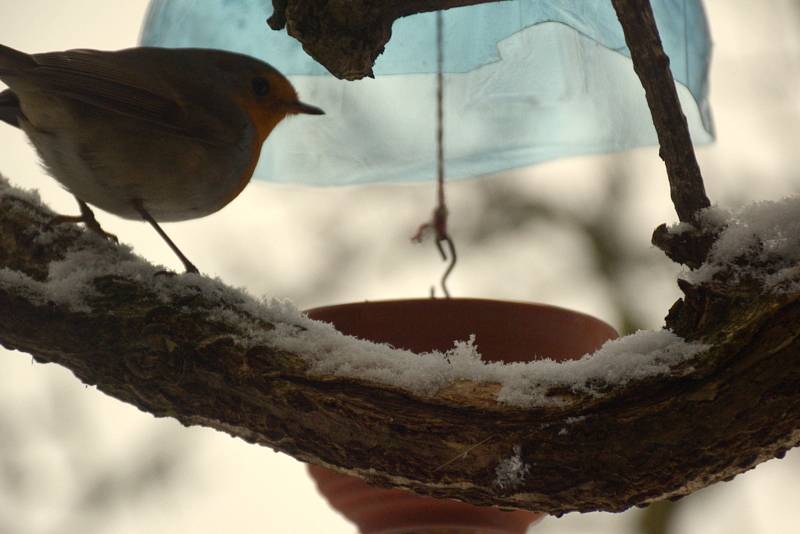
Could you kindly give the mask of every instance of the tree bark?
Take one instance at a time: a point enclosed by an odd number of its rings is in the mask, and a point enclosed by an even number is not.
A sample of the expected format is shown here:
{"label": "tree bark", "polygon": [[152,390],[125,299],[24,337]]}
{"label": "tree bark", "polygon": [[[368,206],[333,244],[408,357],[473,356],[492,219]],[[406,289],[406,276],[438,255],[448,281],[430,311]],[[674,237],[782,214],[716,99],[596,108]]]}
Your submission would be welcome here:
{"label": "tree bark", "polygon": [[[662,377],[630,383],[594,397],[565,391],[551,391],[565,400],[563,406],[525,410],[496,403],[497,384],[462,382],[451,384],[431,397],[423,397],[380,384],[311,374],[307,358],[266,344],[243,341],[255,321],[266,332],[280,325],[260,321],[247,306],[225,302],[226,311],[247,319],[251,326],[223,324],[218,317],[219,295],[209,291],[157,293],[151,283],[126,276],[97,273],[92,280],[91,312],[73,310],[46,297],[37,284],[48,284],[48,269],[70,251],[81,250],[113,258],[118,250],[68,224],[40,238],[50,217],[44,207],[6,187],[0,187],[0,344],[31,354],[37,361],[57,363],[71,370],[82,382],[158,417],[173,417],[187,425],[205,425],[311,462],[367,479],[377,485],[406,488],[422,494],[459,499],[476,504],[528,509],[557,514],[573,511],[617,511],[665,498],[676,498],[720,480],[727,479],[800,443],[800,306],[797,295],[766,295],[747,285],[683,286],[688,295],[672,309],[667,324],[684,336],[714,345],[706,354]],[[515,487],[498,486],[496,468],[518,450],[530,473]],[[165,288],[187,284],[181,275],[161,281]]]}
{"label": "tree bark", "polygon": [[278,0],[273,0],[274,11],[267,24],[274,30],[286,29],[287,33],[299,41],[306,52],[338,78],[350,80],[372,77],[372,66],[391,36],[391,28],[396,19],[413,14],[478,4],[495,0]]}

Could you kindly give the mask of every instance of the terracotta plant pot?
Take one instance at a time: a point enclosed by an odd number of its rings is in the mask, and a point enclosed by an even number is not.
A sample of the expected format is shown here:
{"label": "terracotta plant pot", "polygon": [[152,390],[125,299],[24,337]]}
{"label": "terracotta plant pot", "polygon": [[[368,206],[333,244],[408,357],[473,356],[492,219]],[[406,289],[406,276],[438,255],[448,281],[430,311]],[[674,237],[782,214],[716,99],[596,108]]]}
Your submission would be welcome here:
{"label": "terracotta plant pot", "polygon": [[[333,323],[342,333],[418,352],[451,349],[455,340],[464,340],[475,333],[480,353],[485,360],[509,362],[531,361],[533,354],[558,360],[574,359],[594,350],[618,334],[611,326],[593,317],[565,309],[546,305],[477,299],[417,299],[344,304],[313,309],[306,312],[312,318]],[[530,524],[541,519],[544,514],[522,511],[505,511],[490,507],[479,507],[456,501],[419,496],[409,492],[372,487],[362,480],[316,466],[308,466],[319,490],[333,507],[357,524],[362,534],[408,534],[412,533],[443,534],[523,534]]]}

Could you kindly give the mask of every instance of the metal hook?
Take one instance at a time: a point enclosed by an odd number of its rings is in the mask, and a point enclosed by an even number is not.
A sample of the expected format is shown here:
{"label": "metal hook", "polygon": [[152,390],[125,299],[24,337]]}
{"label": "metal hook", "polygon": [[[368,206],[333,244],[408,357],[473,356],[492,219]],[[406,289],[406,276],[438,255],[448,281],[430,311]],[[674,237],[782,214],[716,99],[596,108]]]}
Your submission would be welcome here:
{"label": "metal hook", "polygon": [[445,234],[443,237],[437,238],[435,242],[438,249],[443,260],[447,262],[448,258],[447,255],[442,245],[442,241],[447,242],[450,253],[450,262],[443,275],[440,281],[441,288],[446,298],[451,298],[446,283],[448,278],[455,266],[457,261],[457,256],[454,242],[449,235]]}

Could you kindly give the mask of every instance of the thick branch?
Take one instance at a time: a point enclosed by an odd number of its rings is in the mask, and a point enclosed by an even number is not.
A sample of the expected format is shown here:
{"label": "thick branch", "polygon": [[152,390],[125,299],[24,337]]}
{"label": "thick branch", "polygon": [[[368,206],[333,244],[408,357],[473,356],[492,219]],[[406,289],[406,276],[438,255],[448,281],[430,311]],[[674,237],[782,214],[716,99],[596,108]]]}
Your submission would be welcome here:
{"label": "thick branch", "polygon": [[[611,387],[598,396],[564,390],[550,391],[564,402],[526,410],[497,403],[497,384],[462,381],[446,386],[429,398],[377,383],[313,374],[310,356],[275,343],[271,333],[286,330],[286,318],[265,319],[253,301],[212,281],[185,275],[153,279],[123,272],[116,264],[137,265],[127,253],[69,226],[46,233],[47,213],[36,202],[0,186],[0,344],[30,353],[40,362],[54,362],[69,368],[81,381],[153,415],[174,417],[186,425],[202,424],[312,462],[365,478],[376,484],[407,488],[423,494],[556,513],[597,510],[617,511],[667,497],[677,497],[744,471],[800,442],[800,344],[798,295],[765,295],[745,286],[710,289],[687,287],[687,298],[671,312],[670,324],[687,337],[700,338],[714,345],[707,353],[663,376]],[[90,253],[107,263],[85,280],[92,290],[80,310],[69,306],[62,279],[48,280],[48,268],[66,277],[64,259]],[[531,473],[516,488],[500,487],[495,483],[497,465],[514,454],[517,446]]]}
{"label": "thick branch", "polygon": [[274,30],[286,28],[287,33],[298,40],[308,54],[339,78],[354,80],[372,75],[372,67],[391,36],[392,25],[396,19],[413,14],[476,4],[497,0],[322,0],[273,0],[274,11],[267,24]]}

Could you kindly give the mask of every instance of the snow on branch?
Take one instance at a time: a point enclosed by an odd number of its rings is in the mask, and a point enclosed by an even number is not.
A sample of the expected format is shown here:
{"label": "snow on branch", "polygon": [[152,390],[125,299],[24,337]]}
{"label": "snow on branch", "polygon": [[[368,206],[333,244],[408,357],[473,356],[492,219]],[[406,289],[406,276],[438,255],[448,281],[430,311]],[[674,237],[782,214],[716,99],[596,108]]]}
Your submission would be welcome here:
{"label": "snow on branch", "polygon": [[[800,320],[795,273],[780,270],[781,292],[771,291],[725,266],[726,233],[713,252],[713,287],[683,282],[688,297],[674,306],[667,321],[673,331],[643,332],[609,343],[593,354],[565,364],[544,360],[526,364],[483,363],[479,357],[480,339],[457,340],[447,353],[418,354],[344,336],[328,325],[310,320],[286,301],[258,298],[200,275],[156,276],[158,269],[135,256],[127,247],[113,245],[70,225],[46,227],[52,215],[35,196],[0,181],[0,344],[32,354],[39,361],[63,364],[85,383],[157,416],[171,416],[188,425],[204,425],[376,483],[469,502],[560,513],[576,510],[618,510],[670,496],[675,497],[736,474],[795,445],[800,439],[800,337],[795,326]],[[740,214],[771,253],[755,262],[759,269],[794,250],[776,237],[781,218],[759,224]],[[742,273],[748,256],[735,259],[737,272]],[[724,220],[731,233],[738,227],[730,217]]]}
{"label": "snow on branch", "polygon": [[[528,363],[507,364],[482,361],[475,335],[467,340],[455,340],[452,350],[420,354],[340,334],[332,325],[310,319],[287,300],[257,299],[242,290],[229,287],[219,280],[189,273],[174,277],[159,275],[164,270],[133,254],[127,246],[114,244],[91,233],[81,233],[74,248],[67,249],[63,257],[49,263],[47,278],[40,280],[9,268],[0,269],[0,287],[9,293],[16,292],[40,306],[56,305],[72,312],[94,313],[94,299],[99,294],[94,282],[102,276],[130,280],[168,306],[202,295],[209,303],[209,318],[230,330],[230,340],[244,351],[263,345],[298,355],[307,364],[309,376],[331,377],[368,382],[401,389],[422,397],[435,396],[440,389],[458,381],[494,384],[498,389],[494,401],[514,407],[530,408],[565,403],[564,398],[551,395],[553,390],[565,390],[578,395],[600,396],[602,391],[636,380],[665,374],[708,347],[699,343],[687,343],[669,331],[643,331],[628,337],[607,342],[601,349],[578,360],[560,363],[547,358]],[[43,209],[36,197],[14,188],[0,175],[0,191]],[[52,227],[33,238],[38,245],[53,244],[60,227]]]}
{"label": "snow on branch", "polygon": [[711,234],[719,234],[710,251],[707,261],[697,270],[684,272],[683,278],[696,285],[713,282],[717,277],[733,277],[736,283],[749,279],[761,284],[765,290],[789,294],[800,292],[800,195],[776,201],[764,201],[744,206],[736,210],[727,210],[716,206],[702,211],[697,225],[682,223],[669,228],[670,234],[676,235],[697,230]]}

